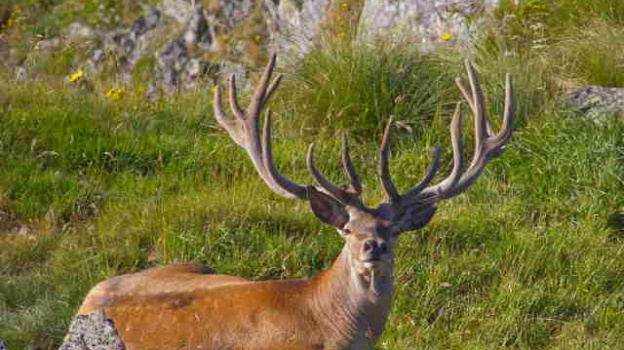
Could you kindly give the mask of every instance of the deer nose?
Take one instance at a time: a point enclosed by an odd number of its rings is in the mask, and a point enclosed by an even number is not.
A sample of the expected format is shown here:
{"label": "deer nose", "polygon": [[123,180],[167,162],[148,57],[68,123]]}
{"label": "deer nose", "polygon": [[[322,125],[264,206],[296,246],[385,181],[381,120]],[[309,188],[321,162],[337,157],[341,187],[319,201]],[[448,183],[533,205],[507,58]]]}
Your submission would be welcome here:
{"label": "deer nose", "polygon": [[374,239],[369,239],[363,243],[363,252],[367,254],[376,255],[383,254],[387,252],[387,244],[383,241],[378,241]]}

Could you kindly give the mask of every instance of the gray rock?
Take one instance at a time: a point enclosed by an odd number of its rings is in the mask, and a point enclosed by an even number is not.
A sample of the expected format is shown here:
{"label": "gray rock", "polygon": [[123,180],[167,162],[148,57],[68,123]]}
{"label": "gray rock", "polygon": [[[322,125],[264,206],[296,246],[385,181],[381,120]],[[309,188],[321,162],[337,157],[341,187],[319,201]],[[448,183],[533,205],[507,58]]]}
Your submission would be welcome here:
{"label": "gray rock", "polygon": [[25,82],[29,80],[29,73],[26,67],[24,66],[19,66],[16,68],[15,75],[15,80],[18,82]]}
{"label": "gray rock", "polygon": [[82,37],[91,38],[95,36],[97,34],[96,31],[89,27],[81,23],[77,22],[72,22],[69,26],[66,31],[66,35],[67,35],[71,38],[75,38]]}
{"label": "gray rock", "polygon": [[482,24],[478,21],[467,21],[469,17],[474,16],[481,12],[498,6],[499,0],[440,0],[436,1],[430,0],[367,0],[362,12],[359,31],[363,40],[374,40],[380,36],[386,36],[394,37],[399,40],[418,40],[423,51],[428,51],[434,48],[436,43],[443,42],[450,37],[454,41],[462,43],[468,43],[471,34]]}
{"label": "gray rock", "polygon": [[302,57],[310,50],[315,39],[321,31],[322,25],[327,16],[327,9],[329,5],[329,0],[282,0],[277,7],[269,3],[267,7],[276,19],[279,27],[279,31],[276,35],[277,45],[282,52],[285,52],[294,57]]}
{"label": "gray rock", "polygon": [[133,32],[136,36],[140,36],[155,28],[159,25],[161,16],[161,12],[156,9],[151,9],[148,14],[145,15],[136,20],[132,27],[131,32]]}
{"label": "gray rock", "polygon": [[0,339],[0,350],[8,350],[7,346],[6,345],[2,339]]}
{"label": "gray rock", "polygon": [[[147,14],[137,19],[130,29],[119,29],[108,32],[104,34],[104,46],[109,50],[113,52],[117,55],[118,61],[124,68],[130,69],[138,62],[140,58],[153,53],[152,51],[148,50],[149,46],[149,40],[145,39],[146,34],[159,26],[161,21],[161,12],[156,9],[151,9]],[[92,62],[99,62],[99,58],[103,56],[97,53],[95,59],[91,59]],[[94,52],[102,49],[95,49]]]}
{"label": "gray rock", "polygon": [[178,86],[180,73],[188,61],[188,52],[186,44],[183,40],[178,39],[169,43],[159,55],[158,62],[163,80],[164,85],[174,88]]}
{"label": "gray rock", "polygon": [[103,60],[105,57],[105,51],[100,48],[95,48],[97,49],[92,50],[89,56],[89,60],[90,64],[94,67],[98,66]]}
{"label": "gray rock", "polygon": [[196,87],[202,76],[203,76],[208,72],[211,65],[204,60],[197,58],[192,58],[194,59],[189,59],[187,63],[184,67],[180,75],[180,80],[184,88],[189,89]]}
{"label": "gray rock", "polygon": [[614,116],[620,118],[624,117],[624,88],[619,88],[596,86],[572,90],[565,98],[566,103],[574,109],[580,112],[589,119],[599,123],[604,122],[606,118],[609,118]]}
{"label": "gray rock", "polygon": [[194,11],[193,15],[188,22],[186,27],[181,37],[182,37],[186,45],[200,44],[204,50],[210,50],[215,36],[214,28],[210,26],[207,17],[205,16],[202,8],[198,7]]}
{"label": "gray rock", "polygon": [[162,2],[161,9],[164,14],[173,18],[180,23],[187,23],[191,17],[193,13],[193,5],[191,1],[181,0],[163,0]]}
{"label": "gray rock", "polygon": [[[215,0],[202,7],[203,2],[192,0],[161,0],[158,8],[146,8],[146,14],[135,21],[131,27],[100,31],[87,28],[82,25],[72,25],[70,32],[76,35],[94,35],[101,38],[102,46],[91,51],[88,63],[90,69],[97,71],[107,64],[105,52],[112,52],[120,75],[117,79],[124,83],[133,82],[132,75],[142,58],[148,58],[142,69],[154,69],[151,82],[156,88],[169,92],[179,88],[194,87],[199,80],[207,78],[215,81],[224,75],[215,73],[229,70],[225,65],[244,65],[248,67],[262,67],[271,52],[280,52],[280,64],[289,65],[310,51],[324,28],[333,28],[332,23],[342,21],[342,3],[337,0]],[[347,15],[352,19],[359,19],[358,30],[359,40],[366,41],[395,36],[399,39],[418,43],[423,51],[431,50],[438,44],[448,40],[465,44],[485,21],[481,15],[499,4],[498,0],[362,0],[363,7],[353,5],[354,12]]]}
{"label": "gray rock", "polygon": [[252,81],[250,81],[248,72],[245,66],[241,64],[238,64],[226,61],[223,61],[219,63],[218,71],[216,75],[219,81],[226,81],[232,75],[234,75],[236,79],[236,83],[237,87],[241,90],[249,90],[253,89]]}
{"label": "gray rock", "polygon": [[251,14],[252,9],[255,1],[249,0],[218,0],[219,3],[222,9],[224,15],[224,19],[227,26],[230,29],[234,27],[239,23],[243,21],[248,18]]}
{"label": "gray rock", "polygon": [[59,350],[124,350],[126,349],[118,333],[115,329],[112,321],[106,318],[103,309],[91,315],[77,315],[71,324],[69,332],[66,336]]}

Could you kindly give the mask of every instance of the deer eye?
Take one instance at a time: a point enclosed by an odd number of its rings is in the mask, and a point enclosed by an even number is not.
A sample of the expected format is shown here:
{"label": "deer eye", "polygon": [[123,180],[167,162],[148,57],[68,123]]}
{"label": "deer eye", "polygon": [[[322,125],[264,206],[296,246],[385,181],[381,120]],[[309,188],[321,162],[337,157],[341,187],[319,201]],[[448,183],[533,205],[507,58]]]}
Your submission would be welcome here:
{"label": "deer eye", "polygon": [[348,235],[352,233],[351,229],[347,228],[344,228],[342,231],[342,232],[344,235]]}

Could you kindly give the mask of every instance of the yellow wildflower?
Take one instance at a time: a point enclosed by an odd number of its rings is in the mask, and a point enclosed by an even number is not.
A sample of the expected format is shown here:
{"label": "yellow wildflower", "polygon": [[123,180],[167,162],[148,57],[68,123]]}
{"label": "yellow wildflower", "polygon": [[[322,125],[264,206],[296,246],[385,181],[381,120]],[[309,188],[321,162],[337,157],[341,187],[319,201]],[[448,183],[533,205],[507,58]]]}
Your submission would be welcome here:
{"label": "yellow wildflower", "polygon": [[76,72],[70,75],[69,80],[71,82],[75,82],[83,78],[84,76],[84,72],[80,67]]}
{"label": "yellow wildflower", "polygon": [[[217,86],[210,88],[209,92],[211,96],[215,96],[214,95],[217,90]],[[207,103],[211,106],[214,104],[214,100],[211,98],[209,98]]]}
{"label": "yellow wildflower", "polygon": [[255,42],[260,42],[264,40],[264,36],[259,34],[256,34],[253,38]]}
{"label": "yellow wildflower", "polygon": [[342,5],[343,8],[348,9],[350,8],[350,4],[346,2],[345,1]]}
{"label": "yellow wildflower", "polygon": [[7,22],[7,27],[12,27],[14,25],[15,21],[13,17],[12,17],[8,19]]}
{"label": "yellow wildflower", "polygon": [[22,10],[19,4],[15,4],[14,8],[14,12],[17,13],[23,12],[22,11]]}
{"label": "yellow wildflower", "polygon": [[443,33],[441,37],[442,39],[442,40],[446,41],[450,41],[452,37],[453,36],[449,33]]}
{"label": "yellow wildflower", "polygon": [[110,98],[113,99],[118,100],[125,96],[126,91],[124,87],[120,87],[122,88],[112,88],[108,91],[106,92],[105,96]]}

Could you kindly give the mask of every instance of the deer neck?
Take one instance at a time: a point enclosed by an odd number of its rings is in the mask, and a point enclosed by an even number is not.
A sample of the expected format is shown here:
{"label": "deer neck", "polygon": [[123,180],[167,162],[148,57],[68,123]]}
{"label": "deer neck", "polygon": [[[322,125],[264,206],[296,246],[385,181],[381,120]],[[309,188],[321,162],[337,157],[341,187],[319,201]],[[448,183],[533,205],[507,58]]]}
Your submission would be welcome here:
{"label": "deer neck", "polygon": [[346,348],[371,348],[382,333],[389,313],[393,290],[393,261],[384,273],[367,272],[363,275],[356,268],[348,251],[346,247],[330,269],[313,279],[312,284],[311,303],[312,313],[323,327],[327,339],[337,339],[337,342]]}

